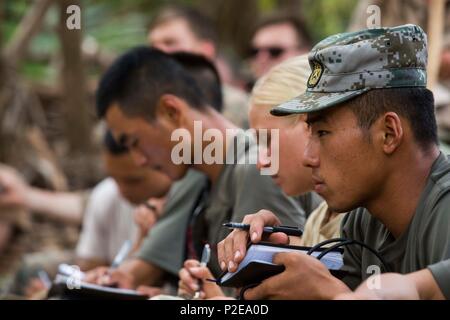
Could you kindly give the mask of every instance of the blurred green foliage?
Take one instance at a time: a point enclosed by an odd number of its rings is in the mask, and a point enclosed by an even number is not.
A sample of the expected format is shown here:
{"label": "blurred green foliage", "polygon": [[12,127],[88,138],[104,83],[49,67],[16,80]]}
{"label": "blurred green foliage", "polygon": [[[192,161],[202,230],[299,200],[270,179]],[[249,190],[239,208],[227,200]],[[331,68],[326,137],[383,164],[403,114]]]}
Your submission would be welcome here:
{"label": "blurred green foliage", "polygon": [[[158,0],[135,0],[131,1],[119,0],[82,0],[82,24],[83,36],[95,40],[102,49],[116,54],[136,45],[146,44],[146,26],[159,7],[171,3],[195,6],[201,10],[206,11],[204,7],[207,2],[209,8],[215,5],[206,0],[180,0],[176,1]],[[303,15],[314,40],[317,41],[333,33],[345,31],[357,0],[302,0],[299,14]],[[59,53],[59,42],[56,30],[58,23],[58,10],[54,5],[47,14],[43,28],[33,40],[30,47],[30,57],[49,57]],[[6,0],[4,19],[1,26],[4,44],[11,38],[18,24],[32,4],[33,0]],[[39,80],[51,83],[55,81],[57,74],[54,63],[50,63],[51,59],[39,59],[35,61],[26,60],[19,70],[28,78],[34,80]],[[264,14],[281,8],[287,2],[280,0],[240,0],[244,1],[256,1],[256,7],[259,12]]]}

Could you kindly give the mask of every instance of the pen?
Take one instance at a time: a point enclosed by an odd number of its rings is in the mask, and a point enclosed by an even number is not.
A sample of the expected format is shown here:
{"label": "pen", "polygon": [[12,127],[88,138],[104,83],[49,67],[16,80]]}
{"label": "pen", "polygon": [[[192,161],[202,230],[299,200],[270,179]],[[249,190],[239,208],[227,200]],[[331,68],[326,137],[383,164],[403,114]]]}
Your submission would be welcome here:
{"label": "pen", "polygon": [[38,272],[38,276],[39,278],[46,288],[46,289],[50,289],[52,283],[47,273],[43,270],[39,270]]}
{"label": "pen", "polygon": [[[211,250],[209,244],[205,244],[202,254],[200,263],[200,267],[206,267],[210,259],[211,254]],[[196,291],[193,297],[193,299],[197,300],[198,299],[200,298],[201,288],[201,286],[198,287],[200,287],[199,290]],[[201,282],[200,283],[201,285]]]}
{"label": "pen", "polygon": [[[290,236],[298,236],[298,237],[302,236],[303,232],[303,231],[295,227],[287,226],[277,226],[269,227],[271,226],[268,226],[264,227],[263,232],[267,233],[282,232]],[[228,223],[224,223],[223,226],[228,228],[235,229],[247,230],[247,232],[250,228],[250,225],[241,223],[230,222]]]}
{"label": "pen", "polygon": [[110,267],[110,269],[114,269],[118,267],[125,259],[128,255],[131,249],[132,245],[132,241],[130,240],[126,240],[121,247],[119,251],[115,257]]}
{"label": "pen", "polygon": [[115,256],[111,265],[104,276],[102,276],[103,280],[103,281],[100,282],[105,282],[110,284],[106,284],[107,286],[112,287],[116,287],[118,283],[109,283],[111,281],[110,278],[112,270],[113,270],[120,266],[120,265],[125,259],[128,255],[131,249],[132,245],[132,241],[130,240],[126,240],[121,247],[118,252],[116,256]]}

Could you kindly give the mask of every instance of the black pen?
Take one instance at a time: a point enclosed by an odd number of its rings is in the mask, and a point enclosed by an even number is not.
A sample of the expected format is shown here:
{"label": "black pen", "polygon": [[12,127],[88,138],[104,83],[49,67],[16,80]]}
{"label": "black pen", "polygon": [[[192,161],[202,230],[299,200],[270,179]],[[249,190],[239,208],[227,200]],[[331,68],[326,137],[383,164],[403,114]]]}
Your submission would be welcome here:
{"label": "black pen", "polygon": [[[282,232],[290,236],[298,236],[298,237],[302,236],[303,232],[303,231],[295,227],[287,226],[268,226],[264,227],[263,232],[267,233]],[[223,226],[228,228],[235,229],[249,230],[251,225],[247,224],[230,222],[228,223],[224,223]]]}

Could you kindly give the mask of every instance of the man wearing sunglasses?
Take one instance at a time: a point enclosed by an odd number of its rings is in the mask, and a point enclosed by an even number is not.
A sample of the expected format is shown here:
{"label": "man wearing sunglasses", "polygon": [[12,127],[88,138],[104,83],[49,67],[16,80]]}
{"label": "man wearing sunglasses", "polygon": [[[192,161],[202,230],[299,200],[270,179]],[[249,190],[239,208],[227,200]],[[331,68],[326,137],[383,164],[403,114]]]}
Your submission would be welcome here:
{"label": "man wearing sunglasses", "polygon": [[263,19],[256,28],[251,41],[251,46],[249,51],[250,61],[250,67],[255,79],[259,78],[267,72],[272,67],[291,57],[299,55],[308,52],[310,48],[310,37],[302,21],[296,17],[277,14]]}

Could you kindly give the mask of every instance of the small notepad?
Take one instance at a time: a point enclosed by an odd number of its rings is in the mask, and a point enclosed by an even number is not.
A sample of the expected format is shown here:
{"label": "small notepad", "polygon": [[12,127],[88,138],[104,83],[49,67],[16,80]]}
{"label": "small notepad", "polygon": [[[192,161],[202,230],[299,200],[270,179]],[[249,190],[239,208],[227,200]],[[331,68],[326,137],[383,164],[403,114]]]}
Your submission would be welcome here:
{"label": "small notepad", "polygon": [[[276,253],[287,252],[296,252],[306,254],[310,248],[297,246],[276,245],[269,243],[261,243],[257,244],[252,244],[247,250],[246,256],[240,264],[235,272],[227,272],[217,279],[217,283],[222,286],[231,287],[241,287],[258,283],[267,278],[283,271],[285,266],[273,264],[273,258]],[[340,270],[343,264],[342,250],[333,250],[324,255],[320,260],[334,275],[340,275]],[[312,253],[311,256],[317,257],[324,249]]]}

